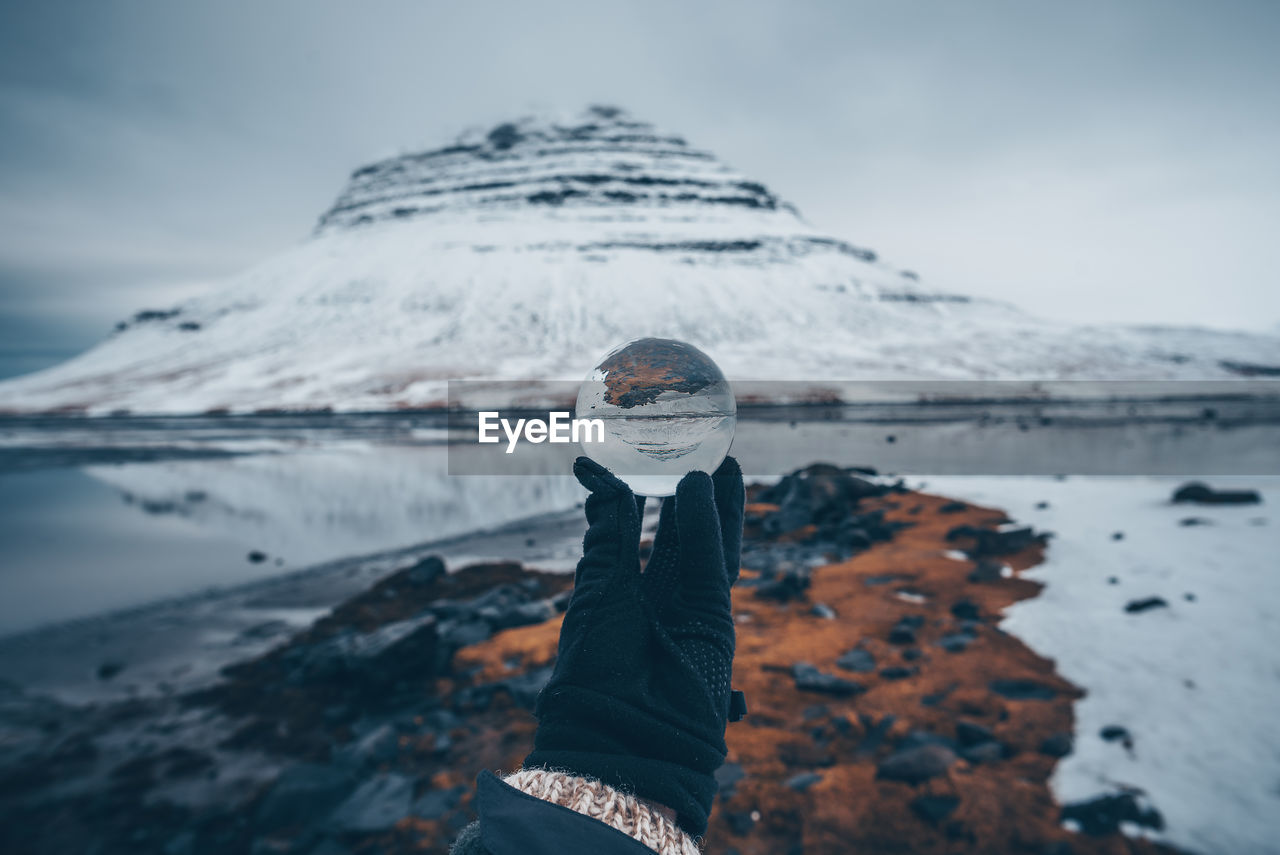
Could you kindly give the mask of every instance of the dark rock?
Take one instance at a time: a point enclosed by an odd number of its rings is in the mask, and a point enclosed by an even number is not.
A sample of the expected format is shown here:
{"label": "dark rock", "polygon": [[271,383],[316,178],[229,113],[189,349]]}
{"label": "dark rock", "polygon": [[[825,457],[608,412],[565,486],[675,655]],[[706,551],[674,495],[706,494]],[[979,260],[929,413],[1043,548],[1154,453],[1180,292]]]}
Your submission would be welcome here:
{"label": "dark rock", "polygon": [[393,759],[398,752],[399,742],[399,735],[395,727],[389,723],[383,723],[351,742],[333,752],[333,761],[337,764],[353,768],[365,766],[373,767]]}
{"label": "dark rock", "polygon": [[974,569],[967,578],[970,583],[985,583],[996,582],[1003,578],[1003,563],[984,559],[978,559]]}
{"label": "dark rock", "polygon": [[904,679],[912,676],[916,673],[916,669],[902,666],[893,666],[882,669],[878,675],[883,679],[892,680]]}
{"label": "dark rock", "polygon": [[1039,752],[1045,755],[1057,758],[1068,756],[1073,751],[1073,737],[1071,733],[1063,731],[1052,734],[1043,740],[1039,747]]}
{"label": "dark rock", "polygon": [[897,741],[895,747],[899,750],[903,750],[928,745],[940,745],[954,752],[959,749],[955,741],[943,735],[922,729],[913,729]]}
{"label": "dark rock", "polygon": [[269,557],[263,552],[254,549],[247,554],[247,560],[251,563],[262,563]]}
{"label": "dark rock", "polygon": [[1132,600],[1127,603],[1124,609],[1126,613],[1136,614],[1145,612],[1152,609],[1167,607],[1168,603],[1163,598],[1156,596]]}
{"label": "dark rock", "polygon": [[806,707],[802,712],[802,716],[805,721],[810,721],[827,717],[830,713],[830,708],[825,704],[819,704]]}
{"label": "dark rock", "polygon": [[1119,581],[1118,577],[1114,576],[1110,576],[1108,579],[1108,585],[1118,585]]}
{"label": "dark rock", "polygon": [[265,830],[308,825],[323,817],[349,794],[356,784],[346,771],[333,766],[307,763],[287,767],[278,777],[258,807],[255,821],[258,828]]}
{"label": "dark rock", "polygon": [[297,655],[301,660],[288,676],[290,682],[301,684],[344,679],[371,686],[386,685],[406,676],[429,677],[435,672],[438,643],[436,618],[430,614],[389,624],[367,633],[344,632],[311,647],[297,649]]}
{"label": "dark rock", "polygon": [[950,501],[938,507],[938,513],[946,514],[966,511],[969,507],[966,503],[958,501]]}
{"label": "dark rock", "polygon": [[962,749],[961,756],[972,764],[992,763],[1000,761],[1004,756],[1004,748],[999,742],[989,741]]}
{"label": "dark rock", "polygon": [[909,662],[919,660],[923,654],[919,648],[912,647],[902,650],[901,655],[903,660]]}
{"label": "dark rock", "polygon": [[927,744],[896,752],[885,759],[878,764],[876,777],[880,779],[900,781],[915,785],[945,774],[957,759],[956,755],[944,745]]}
{"label": "dark rock", "polygon": [[958,653],[964,651],[975,638],[973,634],[965,632],[951,633],[940,637],[935,644],[950,653]]}
{"label": "dark rock", "polygon": [[1178,524],[1182,527],[1191,527],[1212,525],[1212,521],[1206,518],[1193,516],[1180,519]]}
{"label": "dark rock", "polygon": [[1196,602],[1197,598],[1195,594],[1191,592],[1186,592],[1188,593],[1184,593],[1184,600],[1188,602]]}
{"label": "dark rock", "polygon": [[840,697],[846,697],[866,691],[862,685],[854,681],[844,679],[837,676],[825,673],[808,663],[797,663],[791,668],[796,688],[800,690],[828,694]]}
{"label": "dark rock", "polygon": [[386,773],[374,776],[359,786],[334,812],[329,821],[331,827],[342,832],[372,832],[387,829],[410,813],[414,780],[397,773]]}
{"label": "dark rock", "polygon": [[1262,501],[1260,494],[1254,490],[1216,490],[1201,482],[1189,482],[1177,488],[1172,497],[1172,502],[1176,503],[1219,504],[1256,504]]}
{"label": "dark rock", "polygon": [[1075,821],[1083,833],[1094,836],[1113,834],[1119,831],[1122,823],[1131,823],[1158,831],[1163,830],[1165,824],[1162,816],[1155,808],[1142,803],[1134,793],[1119,793],[1100,796],[1088,800],[1065,805],[1060,814],[1062,821]]}
{"label": "dark rock", "polygon": [[741,836],[749,834],[756,824],[756,820],[751,811],[731,811],[724,814],[727,823],[731,831],[735,834]]}
{"label": "dark rock", "polygon": [[411,812],[416,817],[432,820],[440,818],[459,804],[469,788],[462,785],[444,789],[429,790],[412,803]]}
{"label": "dark rock", "polygon": [[1050,507],[1050,503],[1047,501],[1040,501],[1035,504],[1035,509],[1040,510],[1048,509]]}
{"label": "dark rock", "polygon": [[990,729],[976,723],[960,719],[956,724],[956,738],[960,746],[967,747],[993,741],[994,735]]}
{"label": "dark rock", "polygon": [[1120,531],[1112,532],[1111,539],[1114,541],[1119,541],[1123,540],[1125,536],[1124,532]]}
{"label": "dark rock", "polygon": [[788,779],[784,783],[785,786],[800,793],[805,791],[822,780],[822,775],[812,772],[798,774]]}
{"label": "dark rock", "polygon": [[831,620],[837,617],[836,612],[828,605],[824,603],[816,603],[811,608],[811,614],[824,619]]}
{"label": "dark rock", "polygon": [[1026,527],[1003,530],[982,528],[970,525],[960,525],[949,530],[946,536],[948,543],[969,538],[975,544],[967,551],[971,558],[1012,554],[1037,545],[1044,546],[1051,535],[1047,532],[1037,533],[1030,527]]}
{"label": "dark rock", "polygon": [[1109,725],[1103,727],[1099,733],[1100,738],[1107,742],[1120,742],[1124,748],[1131,751],[1133,749],[1134,743],[1132,736],[1129,731],[1125,727],[1118,725]]}
{"label": "dark rock", "polygon": [[811,524],[821,525],[827,522],[843,523],[852,515],[862,498],[885,495],[888,488],[855,476],[849,470],[827,464],[814,464],[790,474],[761,493],[758,501],[778,505],[778,510],[763,518],[762,527],[766,535],[777,536]]}
{"label": "dark rock", "polygon": [[979,620],[981,616],[981,611],[977,604],[967,598],[958,601],[953,604],[950,609],[952,615],[961,620]]}
{"label": "dark rock", "polygon": [[511,628],[541,623],[554,617],[557,612],[551,601],[541,600],[504,606],[493,605],[480,607],[476,611],[477,616],[487,621],[495,632]]}
{"label": "dark rock", "polygon": [[902,618],[890,630],[888,637],[890,643],[901,645],[913,645],[917,643],[916,629],[920,626],[920,622],[911,620],[907,618]]}
{"label": "dark rock", "polygon": [[784,603],[803,598],[810,584],[807,574],[791,571],[773,579],[761,580],[755,587],[755,596],[762,599],[768,599]]}
{"label": "dark rock", "polygon": [[443,622],[439,625],[439,637],[441,642],[456,647],[460,647],[479,643],[488,639],[492,634],[491,624],[487,621],[477,619],[475,620],[451,620]]}
{"label": "dark rock", "polygon": [[869,673],[875,670],[876,664],[873,654],[862,648],[854,648],[843,654],[836,661],[836,665],[845,670],[857,673]]}
{"label": "dark rock", "polygon": [[1049,685],[1032,680],[1024,679],[996,679],[989,684],[991,690],[997,694],[1012,700],[1029,700],[1046,701],[1054,699],[1058,695],[1058,690]]}
{"label": "dark rock", "polygon": [[406,571],[406,577],[411,584],[420,586],[429,584],[444,576],[446,572],[445,562],[438,556],[432,556],[424,557]]}
{"label": "dark rock", "polygon": [[732,798],[738,783],[746,778],[746,773],[742,766],[736,763],[726,762],[719,767],[714,774],[718,787],[719,796],[723,801]]}
{"label": "dark rock", "polygon": [[956,796],[944,795],[924,795],[914,798],[910,804],[911,810],[919,817],[932,825],[936,825],[946,819],[955,809],[959,805],[959,800]]}

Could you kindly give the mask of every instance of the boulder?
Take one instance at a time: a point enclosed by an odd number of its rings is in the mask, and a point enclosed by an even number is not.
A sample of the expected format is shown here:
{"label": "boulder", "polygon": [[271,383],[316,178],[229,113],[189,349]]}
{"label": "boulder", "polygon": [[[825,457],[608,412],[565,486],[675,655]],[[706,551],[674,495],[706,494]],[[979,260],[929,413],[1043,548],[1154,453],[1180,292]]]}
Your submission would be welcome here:
{"label": "boulder", "polygon": [[388,829],[410,813],[414,780],[397,773],[386,773],[377,775],[361,784],[348,798],[339,805],[330,818],[329,824],[333,829],[344,832],[373,832]]}
{"label": "boulder", "polygon": [[1256,504],[1262,501],[1260,494],[1254,490],[1216,490],[1201,482],[1189,482],[1179,487],[1173,494],[1171,499],[1173,503],[1219,504]]}
{"label": "boulder", "polygon": [[926,744],[896,752],[879,763],[877,767],[877,779],[898,781],[916,785],[945,774],[957,760],[955,753],[945,746],[936,744]]}

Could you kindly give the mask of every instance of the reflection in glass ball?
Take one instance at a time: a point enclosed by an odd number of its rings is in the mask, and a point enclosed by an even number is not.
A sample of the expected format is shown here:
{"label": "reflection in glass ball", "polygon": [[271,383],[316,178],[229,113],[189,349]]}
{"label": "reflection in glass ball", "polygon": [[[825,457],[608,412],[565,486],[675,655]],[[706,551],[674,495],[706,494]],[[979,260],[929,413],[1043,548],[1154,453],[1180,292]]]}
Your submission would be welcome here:
{"label": "reflection in glass ball", "polygon": [[714,472],[729,451],[736,423],[736,404],[732,389],[720,369],[704,352],[689,344],[672,339],[639,338],[614,349],[590,372],[580,388],[574,417],[603,420],[604,442],[583,442],[584,453],[626,482],[636,493],[651,496],[672,496],[680,479],[690,471]]}

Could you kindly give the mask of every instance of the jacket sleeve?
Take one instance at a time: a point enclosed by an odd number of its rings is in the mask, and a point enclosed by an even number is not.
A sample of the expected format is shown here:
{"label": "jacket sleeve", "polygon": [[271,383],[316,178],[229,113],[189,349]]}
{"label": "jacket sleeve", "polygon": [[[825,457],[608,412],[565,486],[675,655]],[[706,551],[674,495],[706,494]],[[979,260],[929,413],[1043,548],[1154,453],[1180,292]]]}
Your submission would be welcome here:
{"label": "jacket sleeve", "polygon": [[478,776],[476,794],[478,821],[463,831],[452,850],[452,855],[562,855],[566,852],[587,852],[612,855],[698,855],[696,843],[673,823],[638,800],[595,781],[546,770],[525,769],[502,780],[487,770]]}

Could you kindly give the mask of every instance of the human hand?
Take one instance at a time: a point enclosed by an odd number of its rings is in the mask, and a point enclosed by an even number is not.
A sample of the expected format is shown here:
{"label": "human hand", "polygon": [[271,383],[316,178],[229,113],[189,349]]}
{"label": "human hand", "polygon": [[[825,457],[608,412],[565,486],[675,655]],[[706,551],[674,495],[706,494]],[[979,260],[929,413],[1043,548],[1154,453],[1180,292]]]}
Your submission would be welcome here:
{"label": "human hand", "polygon": [[675,809],[680,825],[693,836],[703,833],[716,787],[713,774],[725,757],[724,729],[730,716],[734,633],[729,590],[739,570],[744,498],[742,475],[736,461],[727,457],[713,476],[694,471],[681,480],[675,496],[664,501],[651,558],[641,573],[639,543],[644,501],[607,470],[583,456],[576,461],[573,472],[590,492],[586,505],[588,527],[573,594],[562,626],[556,668],[536,707],[539,727],[525,768],[541,766],[592,778]]}

